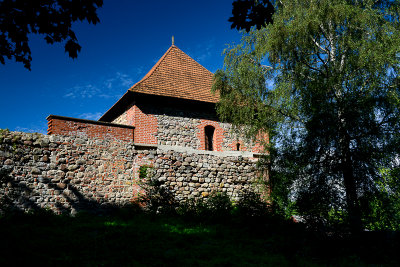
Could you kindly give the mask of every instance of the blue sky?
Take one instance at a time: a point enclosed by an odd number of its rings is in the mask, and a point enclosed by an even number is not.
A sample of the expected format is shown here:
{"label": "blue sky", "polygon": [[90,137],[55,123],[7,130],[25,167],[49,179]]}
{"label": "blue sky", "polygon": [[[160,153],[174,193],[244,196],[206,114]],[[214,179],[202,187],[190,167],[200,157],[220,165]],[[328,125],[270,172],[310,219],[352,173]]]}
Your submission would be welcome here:
{"label": "blue sky", "polygon": [[232,0],[205,1],[179,0],[162,1],[158,0],[149,1],[105,0],[103,6],[98,12],[101,22],[95,26],[87,23],[76,23],[73,28],[82,47],[77,59],[73,60],[68,57],[61,44],[47,45],[41,36],[30,35],[30,45],[32,52],[32,72],[25,69],[22,64],[9,61],[0,66],[1,95],[0,100],[0,128],[21,131],[46,133],[47,129],[46,117],[50,114],[96,120],[105,112],[125,93],[128,88],[141,79],[167,50],[171,44],[171,36],[175,36],[175,45],[212,72],[223,67],[223,50],[228,44],[239,43],[241,34],[236,30],[231,30],[228,19],[231,15]]}

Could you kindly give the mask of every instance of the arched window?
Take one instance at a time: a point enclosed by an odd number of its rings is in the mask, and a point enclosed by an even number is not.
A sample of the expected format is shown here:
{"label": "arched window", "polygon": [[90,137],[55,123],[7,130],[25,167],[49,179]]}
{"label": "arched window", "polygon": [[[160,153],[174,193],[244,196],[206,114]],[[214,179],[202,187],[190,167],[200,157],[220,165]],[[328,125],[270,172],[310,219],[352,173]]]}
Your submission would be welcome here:
{"label": "arched window", "polygon": [[205,136],[205,150],[212,151],[213,151],[213,139],[215,128],[212,126],[209,125],[204,128]]}
{"label": "arched window", "polygon": [[240,151],[240,143],[237,143],[236,146],[237,151]]}

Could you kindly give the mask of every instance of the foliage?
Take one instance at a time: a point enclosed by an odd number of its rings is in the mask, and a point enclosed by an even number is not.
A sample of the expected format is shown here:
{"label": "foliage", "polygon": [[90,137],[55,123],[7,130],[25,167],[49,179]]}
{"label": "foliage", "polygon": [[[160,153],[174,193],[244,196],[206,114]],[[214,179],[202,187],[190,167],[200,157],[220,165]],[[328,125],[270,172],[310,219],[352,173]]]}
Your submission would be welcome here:
{"label": "foliage", "polygon": [[212,192],[208,197],[208,198],[206,202],[206,206],[211,216],[225,217],[229,216],[230,213],[232,208],[232,203],[229,197],[226,192]]}
{"label": "foliage", "polygon": [[159,181],[155,175],[155,170],[150,165],[142,165],[139,169],[139,178],[142,180],[141,187],[144,191],[140,201],[144,203],[146,210],[158,214],[176,214],[190,218],[198,219],[200,218],[213,221],[217,220],[225,220],[232,215],[241,217],[254,216],[260,216],[268,211],[268,207],[264,199],[263,201],[260,195],[253,192],[244,192],[240,195],[238,203],[233,203],[226,192],[212,191],[207,197],[191,198],[180,201],[176,200],[173,192],[172,192]]}
{"label": "foliage", "polygon": [[10,132],[9,129],[5,128],[7,129],[0,129],[0,143],[3,143],[3,141],[6,135]]}
{"label": "foliage", "polygon": [[383,230],[400,231],[400,184],[399,177],[400,179],[399,167],[394,169],[382,169],[382,178],[375,183],[377,183],[376,192],[372,194],[362,197],[361,201],[365,203],[362,206],[364,207],[363,211],[366,228],[372,230]]}
{"label": "foliage", "polygon": [[4,135],[5,134],[9,133],[11,131],[7,128],[5,129],[0,129],[0,134]]}
{"label": "foliage", "polygon": [[18,62],[22,62],[25,68],[30,70],[32,57],[30,48],[28,44],[29,38],[29,34],[36,34],[45,35],[44,38],[48,44],[63,43],[65,50],[71,58],[76,58],[81,49],[76,36],[72,28],[72,23],[76,21],[87,21],[94,24],[98,23],[97,9],[102,6],[103,0],[87,0],[83,1],[69,0],[44,0],[36,1],[14,0],[4,0],[0,2],[0,62],[5,65],[5,58],[11,59],[13,58]]}
{"label": "foliage", "polygon": [[139,169],[139,175],[141,187],[144,191],[144,194],[140,197],[139,201],[144,203],[146,210],[155,213],[174,213],[177,203],[172,192],[169,191],[154,175],[154,168],[148,165],[142,165]]}
{"label": "foliage", "polygon": [[175,197],[173,193],[156,178],[154,169],[148,165],[142,165],[139,169],[139,177],[142,179],[141,186],[144,191],[143,196],[139,199],[144,204],[147,211],[158,214],[176,214],[187,218],[200,219],[207,221],[213,221],[226,220],[235,217],[237,218],[262,217],[269,213],[269,207],[261,195],[252,191],[244,192],[240,194],[237,202],[232,202],[227,192],[213,191],[206,197],[191,198],[179,201]]}
{"label": "foliage", "polygon": [[271,175],[271,189],[274,202],[289,203],[295,202],[299,210],[311,220],[327,220],[332,209],[346,211],[353,231],[360,231],[362,227],[363,198],[372,198],[376,195],[382,175],[379,170],[399,165],[394,161],[400,153],[399,139],[400,127],[400,91],[398,74],[400,57],[400,2],[396,1],[304,0],[289,1],[282,0],[275,4],[274,23],[266,25],[258,30],[254,28],[248,33],[243,33],[242,43],[225,50],[225,68],[216,72],[213,88],[221,93],[221,100],[217,108],[221,118],[238,126],[246,125],[246,135],[255,137],[261,132],[269,131],[270,135]]}
{"label": "foliage", "polygon": [[178,215],[197,220],[210,221],[229,220],[231,214],[233,210],[233,206],[231,201],[228,195],[224,192],[218,192],[214,191],[206,198],[198,198],[196,199],[192,198],[182,201],[178,206],[176,210]]}
{"label": "foliage", "polygon": [[144,179],[148,178],[149,174],[150,176],[152,171],[152,166],[148,165],[143,165],[139,167],[139,177],[140,179]]}
{"label": "foliage", "polygon": [[232,23],[231,28],[236,28],[239,30],[244,29],[248,32],[252,26],[256,26],[259,29],[266,24],[272,23],[272,16],[274,12],[274,7],[272,1],[266,0],[235,0],[232,4],[232,17],[228,21]]}
{"label": "foliage", "polygon": [[268,204],[261,196],[261,195],[253,191],[245,191],[240,193],[239,198],[239,199],[235,204],[236,211],[237,215],[247,218],[255,217],[258,218],[266,216],[271,210]]}

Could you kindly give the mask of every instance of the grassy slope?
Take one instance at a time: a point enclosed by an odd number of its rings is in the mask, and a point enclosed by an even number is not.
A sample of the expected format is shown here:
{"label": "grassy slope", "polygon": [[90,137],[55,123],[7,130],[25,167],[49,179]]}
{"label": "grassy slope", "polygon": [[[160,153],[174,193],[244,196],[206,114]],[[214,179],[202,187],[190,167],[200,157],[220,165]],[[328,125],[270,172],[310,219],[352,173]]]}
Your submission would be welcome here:
{"label": "grassy slope", "polygon": [[368,263],[396,263],[392,258],[380,255],[379,262],[374,258],[363,258],[355,251],[346,251],[346,246],[342,241],[338,243],[334,241],[324,242],[306,235],[300,226],[291,223],[271,221],[262,223],[255,221],[247,223],[230,218],[225,221],[221,218],[217,221],[189,220],[174,216],[158,216],[142,214],[131,216],[114,216],[104,217],[84,215],[73,218],[43,214],[41,215],[16,215],[0,218],[0,266],[35,264],[58,266],[62,265],[107,266],[111,265],[120,266],[291,266],[295,265],[302,266],[345,265],[364,265]]}

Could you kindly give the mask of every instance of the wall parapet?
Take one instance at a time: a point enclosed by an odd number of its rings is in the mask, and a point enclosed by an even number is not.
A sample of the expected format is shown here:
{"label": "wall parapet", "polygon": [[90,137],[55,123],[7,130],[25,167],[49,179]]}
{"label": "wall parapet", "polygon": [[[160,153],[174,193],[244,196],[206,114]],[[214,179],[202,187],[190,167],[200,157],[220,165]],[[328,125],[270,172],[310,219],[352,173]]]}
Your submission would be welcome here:
{"label": "wall parapet", "polygon": [[134,131],[135,127],[133,126],[118,124],[106,122],[82,119],[55,115],[50,115],[46,118],[48,121],[48,134],[51,135],[55,134],[73,136],[85,136],[89,137],[98,138],[115,139],[124,141],[133,142],[134,140]]}

